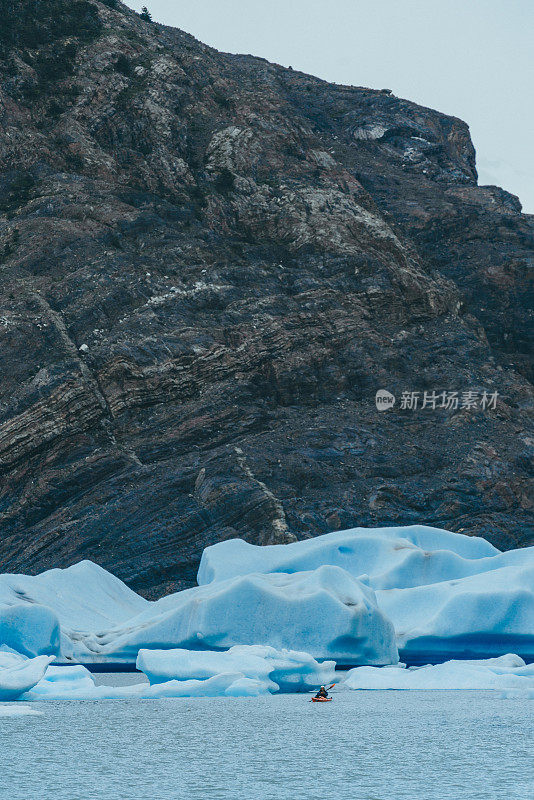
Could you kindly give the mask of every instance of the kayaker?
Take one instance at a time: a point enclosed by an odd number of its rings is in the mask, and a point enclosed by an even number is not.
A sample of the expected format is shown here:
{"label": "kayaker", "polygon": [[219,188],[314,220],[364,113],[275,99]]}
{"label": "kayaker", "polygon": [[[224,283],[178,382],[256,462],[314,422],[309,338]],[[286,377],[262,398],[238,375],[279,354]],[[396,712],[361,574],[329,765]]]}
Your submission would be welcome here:
{"label": "kayaker", "polygon": [[328,693],[324,685],[323,685],[315,696],[317,698],[328,698]]}

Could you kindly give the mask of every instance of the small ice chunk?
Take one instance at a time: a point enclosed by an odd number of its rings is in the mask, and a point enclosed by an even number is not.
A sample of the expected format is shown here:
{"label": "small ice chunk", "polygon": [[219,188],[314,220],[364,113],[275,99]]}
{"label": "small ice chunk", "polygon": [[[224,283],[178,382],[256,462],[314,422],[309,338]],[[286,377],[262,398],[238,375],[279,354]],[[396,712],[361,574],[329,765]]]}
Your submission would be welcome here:
{"label": "small ice chunk", "polygon": [[513,689],[509,689],[502,692],[500,696],[501,699],[507,699],[530,700],[534,700],[534,688],[529,690]]}
{"label": "small ice chunk", "polygon": [[10,717],[33,716],[43,716],[42,712],[37,710],[26,704],[16,703],[17,704],[4,705],[0,705],[0,717]]}
{"label": "small ice chunk", "polygon": [[64,699],[68,696],[77,695],[84,695],[91,692],[95,687],[95,683],[91,674],[86,668],[81,665],[57,666],[56,665],[48,667],[42,678],[33,688],[31,692],[31,699]]}

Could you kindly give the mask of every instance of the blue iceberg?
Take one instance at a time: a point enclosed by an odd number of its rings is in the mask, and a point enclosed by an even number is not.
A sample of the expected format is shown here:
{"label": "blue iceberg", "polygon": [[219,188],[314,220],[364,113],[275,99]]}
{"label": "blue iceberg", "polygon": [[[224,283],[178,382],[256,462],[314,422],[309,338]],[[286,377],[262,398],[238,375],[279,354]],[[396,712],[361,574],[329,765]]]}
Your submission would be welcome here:
{"label": "blue iceberg", "polygon": [[[491,658],[512,651],[529,660],[534,659],[534,564],[505,567],[459,579],[405,589],[394,589],[376,592],[379,606],[395,625],[398,646],[403,660],[418,663],[442,661],[451,658]],[[525,549],[525,561],[528,561],[528,553]]]}
{"label": "blue iceberg", "polygon": [[[417,525],[413,526],[369,529],[359,528],[327,534],[302,541],[284,545],[256,546],[239,539],[226,540],[204,549],[199,568],[197,582],[202,585],[250,573],[290,573],[313,570],[325,564],[338,566],[356,577],[367,574],[371,586],[376,589],[404,588],[428,584],[493,570],[497,567],[520,564],[525,554],[524,550],[502,553],[485,540],[430,527]],[[532,552],[530,557],[534,562],[534,548],[529,548]]]}
{"label": "blue iceberg", "polygon": [[[65,569],[52,569],[35,576],[16,574],[0,574],[0,645],[4,643],[25,655],[60,654],[65,657],[76,657],[78,645],[86,635],[125,622],[147,607],[149,603],[130,589],[118,578],[92,562],[85,560]],[[14,620],[14,615],[19,616],[19,620]]]}
{"label": "blue iceberg", "polygon": [[324,566],[312,572],[294,574],[248,575],[176,593],[149,604],[145,611],[133,618],[125,625],[86,638],[82,642],[87,654],[133,662],[141,648],[155,649],[226,650],[237,644],[261,644],[276,648],[304,651],[315,658],[336,660],[348,663],[384,664],[397,662],[398,657],[393,626],[377,606],[373,590],[338,567]]}
{"label": "blue iceberg", "polygon": [[11,701],[19,699],[23,694],[33,688],[43,677],[54,656],[38,656],[30,659],[13,653],[0,651],[0,701]]}
{"label": "blue iceberg", "polygon": [[8,647],[26,656],[31,657],[41,655],[57,655],[60,651],[60,624],[56,615],[49,607],[18,602],[11,605],[0,606],[0,647]]}
{"label": "blue iceberg", "polygon": [[205,680],[224,673],[235,672],[241,673],[243,678],[259,681],[271,692],[299,692],[308,691],[333,681],[335,673],[335,661],[328,661],[320,663],[307,653],[288,650],[280,650],[259,645],[251,646],[235,646],[224,652],[204,651],[194,651],[181,649],[163,650],[140,650],[137,659],[137,668],[146,674],[152,686],[170,680]]}
{"label": "blue iceberg", "polygon": [[534,547],[502,553],[485,540],[424,526],[410,526],[342,531],[286,545],[257,547],[236,538],[205,549],[199,569],[199,586],[151,602],[139,596],[117,578],[87,560],[66,569],[53,569],[36,576],[0,575],[0,642],[27,656],[57,655],[65,661],[134,663],[141,649],[161,650],[226,651],[237,645],[258,645],[304,652],[316,660],[334,660],[343,664],[377,666],[398,663],[398,657],[413,664],[464,658],[487,658],[514,652],[526,659],[534,659]]}
{"label": "blue iceberg", "polygon": [[205,550],[200,564],[198,580],[200,584],[213,585],[234,575],[245,575],[249,571],[290,573],[304,569],[316,569],[322,564],[336,565],[375,590],[378,606],[394,624],[401,659],[415,664],[457,658],[485,658],[502,655],[512,650],[527,659],[534,659],[534,547],[501,552],[483,539],[423,526],[369,529],[357,528],[286,545],[258,547],[237,539],[221,542]]}

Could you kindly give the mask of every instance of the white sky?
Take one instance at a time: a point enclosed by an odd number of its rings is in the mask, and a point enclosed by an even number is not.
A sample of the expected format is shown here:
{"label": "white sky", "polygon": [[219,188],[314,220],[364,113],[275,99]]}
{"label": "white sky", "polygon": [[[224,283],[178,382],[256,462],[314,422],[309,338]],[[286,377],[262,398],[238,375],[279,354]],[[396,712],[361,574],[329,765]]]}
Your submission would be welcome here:
{"label": "white sky", "polygon": [[379,88],[390,88],[397,95],[461,118],[468,122],[476,149],[480,184],[498,184],[520,197],[525,212],[534,214],[534,0],[127,0],[128,5],[138,11],[146,3],[155,20],[183,29],[209,45],[227,52],[253,54],[333,82]]}

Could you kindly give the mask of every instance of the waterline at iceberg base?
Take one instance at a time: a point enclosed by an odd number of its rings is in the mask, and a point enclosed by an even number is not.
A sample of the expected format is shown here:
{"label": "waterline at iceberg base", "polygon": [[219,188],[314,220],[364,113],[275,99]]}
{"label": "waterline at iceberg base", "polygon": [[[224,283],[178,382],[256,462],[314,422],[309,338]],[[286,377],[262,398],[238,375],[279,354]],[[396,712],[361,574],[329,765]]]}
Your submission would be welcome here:
{"label": "waterline at iceberg base", "polygon": [[[241,540],[229,540],[205,549],[199,571],[199,586],[152,601],[145,600],[104,569],[88,561],[32,576],[4,574],[0,576],[0,648],[28,662],[17,667],[22,675],[37,676],[33,688],[20,684],[23,693],[93,696],[191,696],[197,693],[257,694],[273,691],[307,690],[328,680],[334,663],[376,670],[377,675],[396,669],[397,683],[416,681],[398,663],[407,653],[412,663],[495,658],[514,652],[521,663],[534,659],[534,547],[502,553],[482,539],[422,526],[362,529],[338,532],[287,545],[256,547]],[[62,663],[136,665],[149,676],[151,684],[140,689],[95,687],[88,671],[69,673],[70,688],[60,688]],[[56,658],[40,678],[31,664],[36,658]],[[520,688],[514,683],[504,683],[503,689]]]}
{"label": "waterline at iceberg base", "polygon": [[97,685],[91,672],[83,665],[57,666],[49,663],[54,657],[39,656],[32,659],[14,653],[0,652],[0,701],[22,701],[29,702],[156,699],[192,697],[253,697],[281,693],[315,692],[318,686],[332,682],[337,691],[394,689],[401,690],[500,690],[503,697],[534,698],[534,665],[527,665],[518,655],[510,654],[494,659],[474,661],[450,661],[443,664],[408,668],[403,664],[380,667],[355,667],[346,674],[334,673],[335,662],[318,662],[307,654],[294,651],[277,651],[273,648],[257,646],[237,646],[224,653],[174,649],[161,651],[141,650],[136,664],[149,680],[126,685]]}

